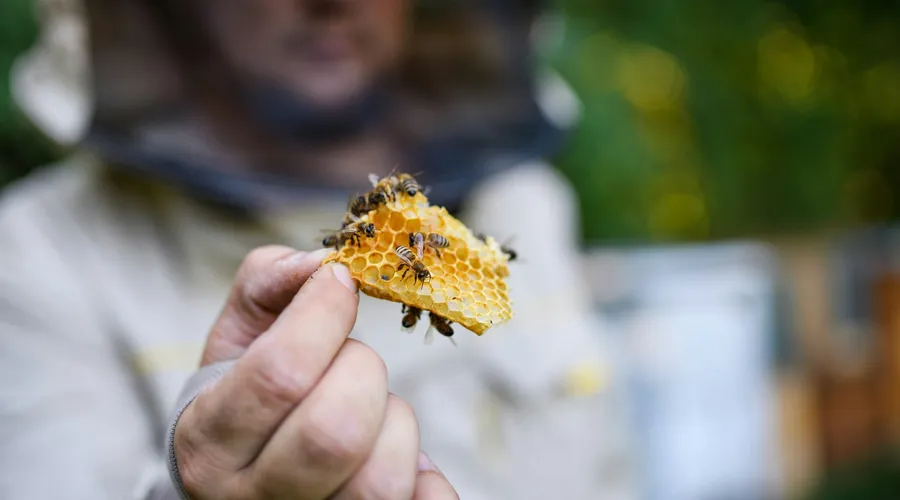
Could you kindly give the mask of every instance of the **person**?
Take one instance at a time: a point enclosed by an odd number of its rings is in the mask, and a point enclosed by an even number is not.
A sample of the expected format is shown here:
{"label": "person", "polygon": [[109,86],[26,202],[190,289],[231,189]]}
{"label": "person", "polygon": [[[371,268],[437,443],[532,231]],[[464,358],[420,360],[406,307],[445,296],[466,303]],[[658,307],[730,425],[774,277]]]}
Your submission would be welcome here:
{"label": "person", "polygon": [[[5,191],[0,206],[0,400],[0,498],[196,498],[577,499],[632,498],[623,421],[606,352],[578,270],[576,202],[570,187],[543,159],[560,145],[559,109],[568,106],[565,89],[542,92],[531,63],[529,36],[541,6],[525,1],[433,2],[328,0],[212,2],[205,0],[41,0],[42,42],[14,68],[13,89],[20,107],[49,135],[72,149],[59,164],[44,167]],[[321,231],[340,224],[349,193],[365,188],[367,173],[385,174],[399,164],[430,187],[431,200],[446,206],[473,228],[504,240],[512,234],[522,262],[509,279],[517,317],[480,337],[457,332],[458,349],[446,342],[426,346],[400,333],[400,307],[359,294],[345,267],[322,266]]]}

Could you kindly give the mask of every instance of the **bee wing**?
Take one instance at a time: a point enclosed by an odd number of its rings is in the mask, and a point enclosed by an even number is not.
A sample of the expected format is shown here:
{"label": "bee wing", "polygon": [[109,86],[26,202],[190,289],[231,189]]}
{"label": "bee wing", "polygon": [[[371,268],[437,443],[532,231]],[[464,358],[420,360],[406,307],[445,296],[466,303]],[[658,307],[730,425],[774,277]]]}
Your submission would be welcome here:
{"label": "bee wing", "polygon": [[435,336],[434,332],[435,330],[433,326],[429,326],[428,330],[427,330],[423,341],[425,345],[431,345],[434,341]]}
{"label": "bee wing", "polygon": [[377,174],[373,173],[368,174],[368,179],[372,185],[373,188],[377,186],[380,180],[380,178]]}

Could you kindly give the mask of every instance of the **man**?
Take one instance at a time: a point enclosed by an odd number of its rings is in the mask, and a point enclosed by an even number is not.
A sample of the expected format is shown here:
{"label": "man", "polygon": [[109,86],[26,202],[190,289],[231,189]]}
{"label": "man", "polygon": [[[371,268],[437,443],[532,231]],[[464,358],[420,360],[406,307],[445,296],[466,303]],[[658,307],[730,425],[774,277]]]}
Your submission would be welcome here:
{"label": "man", "polygon": [[[557,132],[534,101],[526,39],[537,8],[524,2],[425,2],[409,5],[400,0],[233,0],[87,0],[83,6],[89,29],[90,91],[67,121],[45,112],[55,91],[38,56],[20,66],[16,83],[22,107],[57,138],[81,141],[64,164],[46,168],[4,193],[0,215],[0,375],[10,382],[0,389],[0,498],[297,498],[454,498],[478,499],[629,498],[617,445],[603,441],[620,435],[604,386],[602,352],[576,265],[574,199],[568,186],[540,160],[556,143]],[[368,172],[386,173],[398,163],[421,175],[433,201],[446,205],[476,229],[503,239],[514,234],[523,261],[510,280],[518,318],[480,338],[460,332],[458,350],[447,344],[427,347],[399,333],[400,308],[360,295],[339,265],[319,267],[323,253],[310,252],[325,228],[336,227],[350,192],[364,188]],[[78,13],[71,4],[47,1],[47,24]],[[80,109],[91,109],[89,120],[77,116]]]}

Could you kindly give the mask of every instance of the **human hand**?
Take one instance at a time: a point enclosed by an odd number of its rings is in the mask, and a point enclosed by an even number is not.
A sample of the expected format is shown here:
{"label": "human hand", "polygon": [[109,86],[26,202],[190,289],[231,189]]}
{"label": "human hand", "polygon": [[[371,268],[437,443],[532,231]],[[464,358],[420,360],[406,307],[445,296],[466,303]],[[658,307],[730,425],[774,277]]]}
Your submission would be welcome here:
{"label": "human hand", "polygon": [[388,392],[386,366],[380,357],[367,345],[347,338],[357,318],[358,291],[345,266],[320,264],[328,250],[305,254],[285,247],[264,247],[251,252],[242,264],[226,304],[209,335],[201,365],[237,358],[235,366],[210,388],[202,392],[182,413],[174,432],[174,450],[183,487],[192,499],[340,499],[435,500],[459,498],[450,484],[419,450],[418,422],[410,405]]}

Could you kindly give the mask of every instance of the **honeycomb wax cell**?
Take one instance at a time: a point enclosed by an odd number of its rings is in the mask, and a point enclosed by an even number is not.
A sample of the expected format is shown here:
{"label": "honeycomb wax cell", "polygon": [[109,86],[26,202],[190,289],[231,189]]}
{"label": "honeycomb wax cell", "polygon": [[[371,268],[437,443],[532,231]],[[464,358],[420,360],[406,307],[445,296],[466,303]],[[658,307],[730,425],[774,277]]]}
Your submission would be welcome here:
{"label": "honeycomb wax cell", "polygon": [[[336,262],[344,264],[359,283],[360,291],[375,298],[401,303],[428,311],[466,328],[479,335],[495,325],[506,322],[514,316],[505,278],[509,275],[508,256],[492,237],[480,239],[443,207],[430,205],[422,192],[411,195],[394,188],[386,202],[380,200],[366,212],[353,219],[355,224],[374,224],[375,237],[362,235],[355,241],[344,241],[323,263]],[[436,233],[447,239],[449,246],[437,249],[426,245],[419,260],[417,247],[410,245],[410,234]],[[419,280],[414,269],[404,265],[396,250],[398,246],[408,247],[431,276],[424,281]],[[397,185],[396,176],[378,180],[377,187],[388,190]]]}

